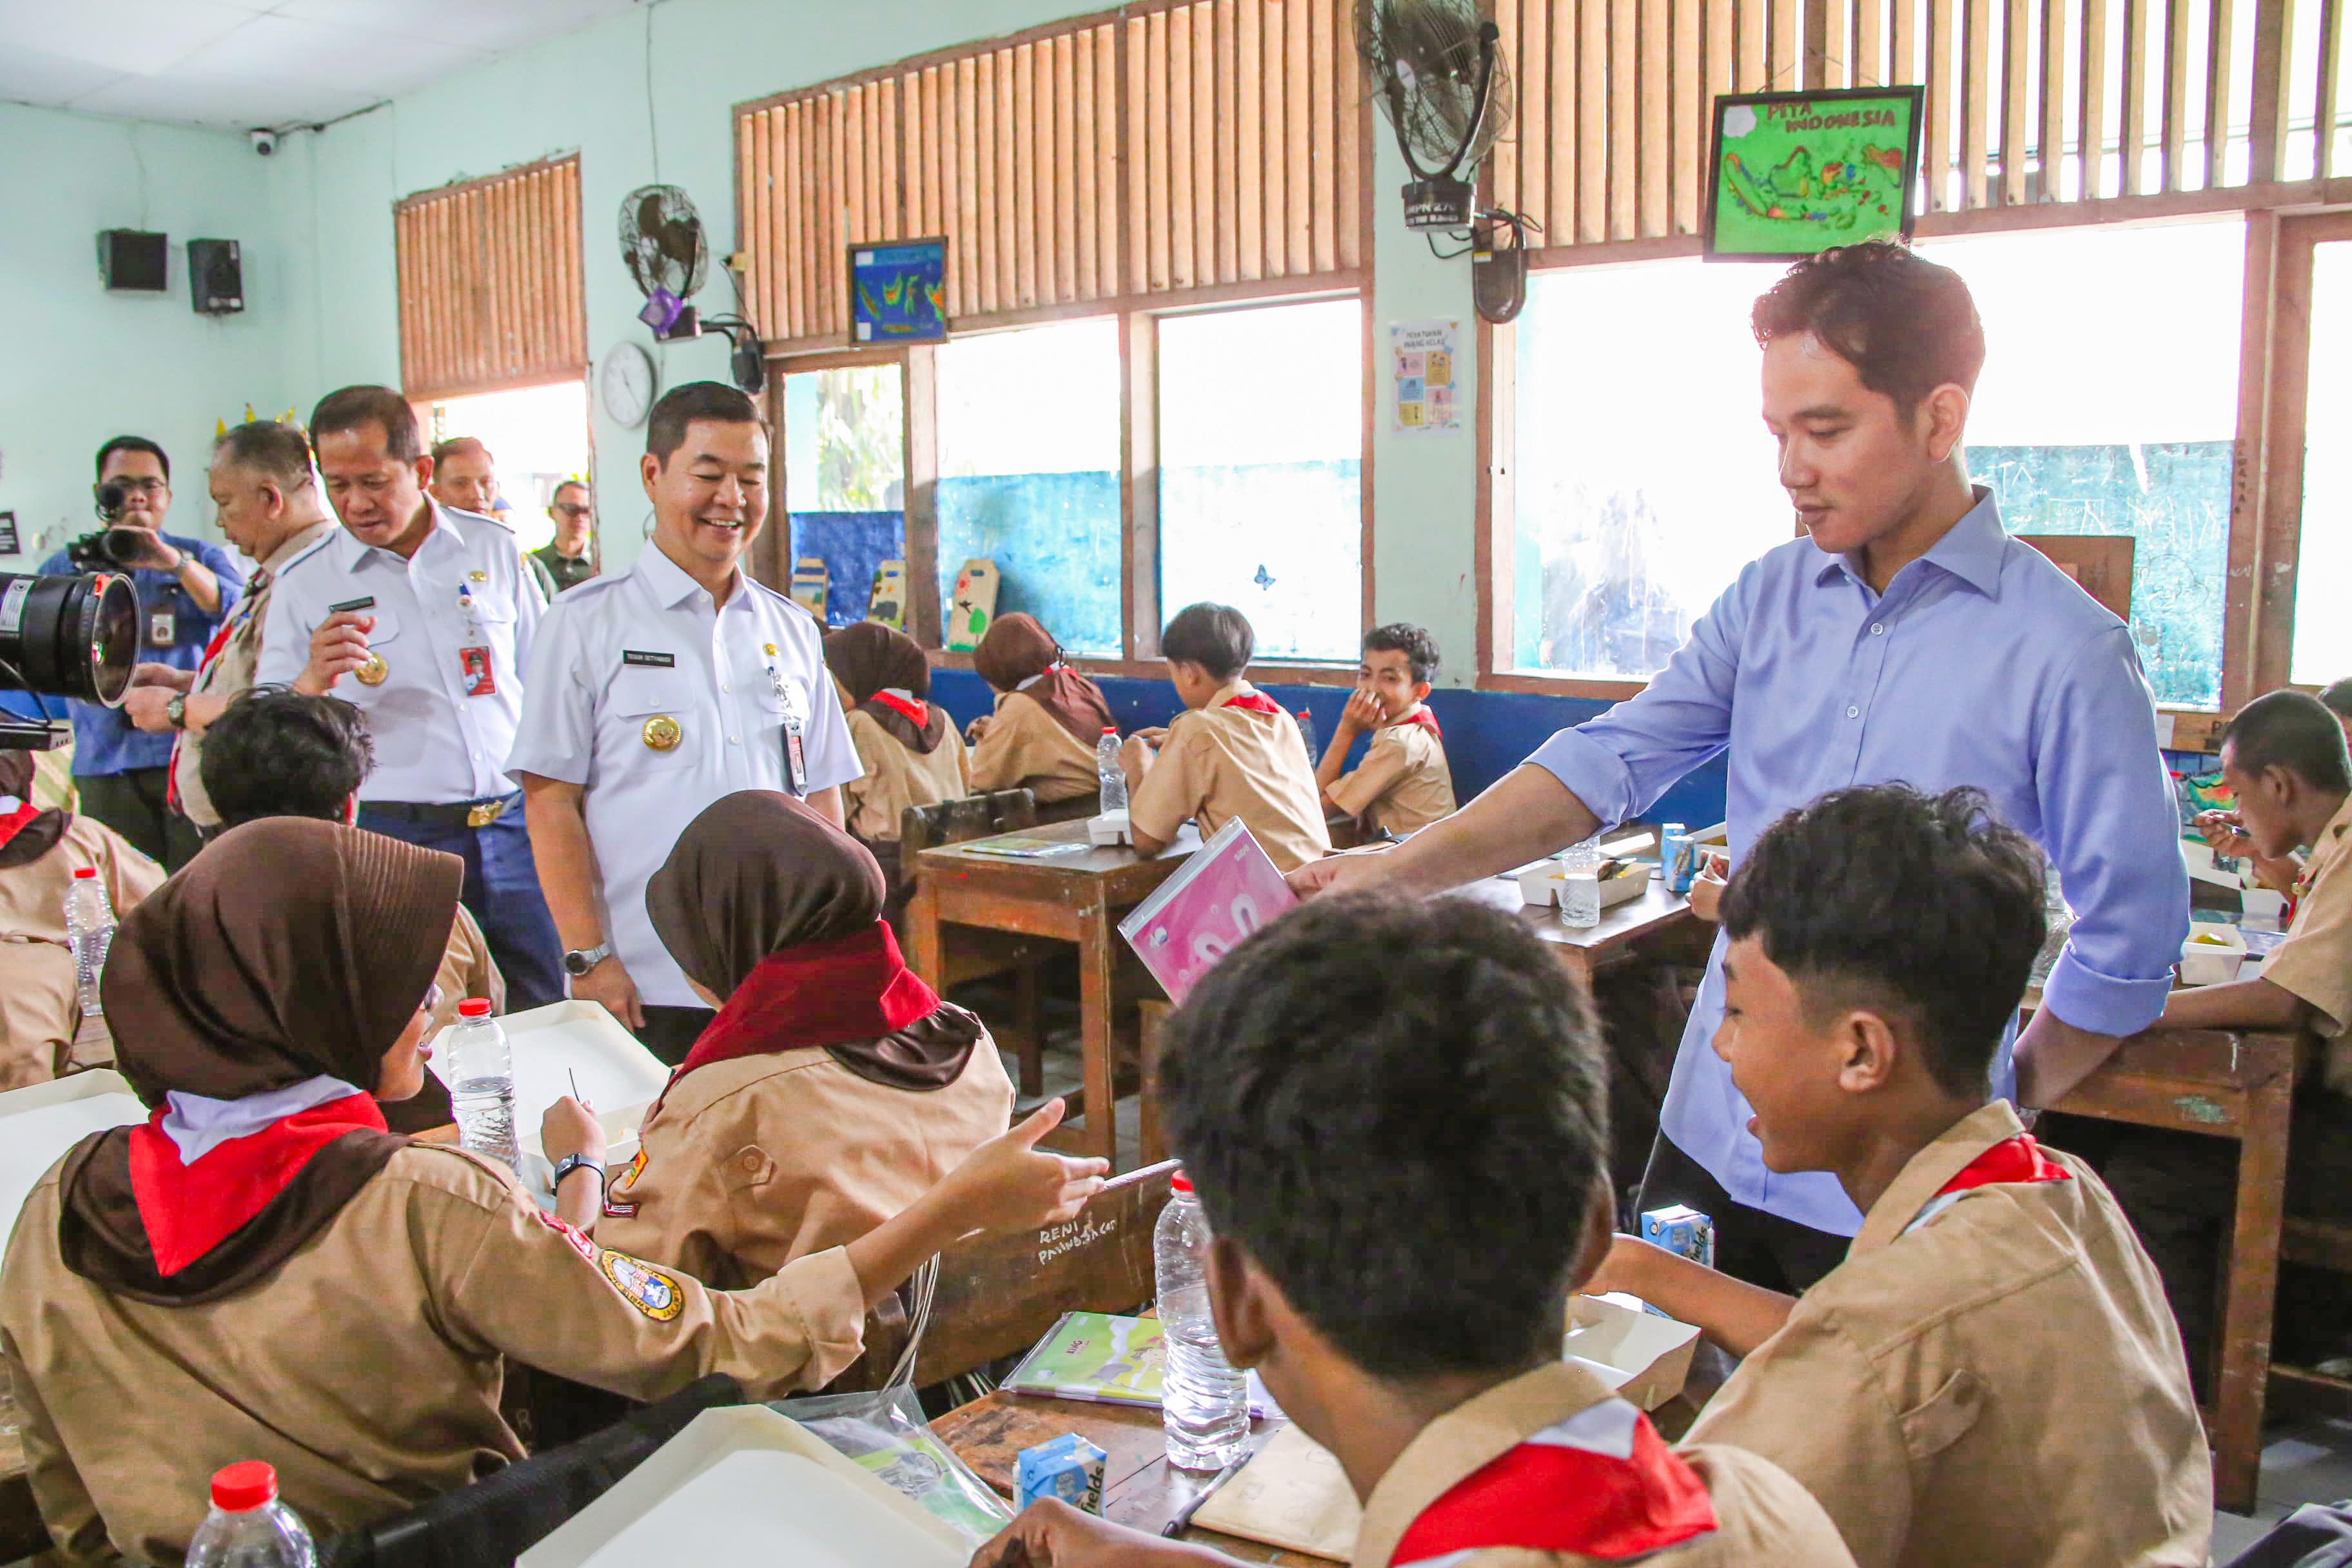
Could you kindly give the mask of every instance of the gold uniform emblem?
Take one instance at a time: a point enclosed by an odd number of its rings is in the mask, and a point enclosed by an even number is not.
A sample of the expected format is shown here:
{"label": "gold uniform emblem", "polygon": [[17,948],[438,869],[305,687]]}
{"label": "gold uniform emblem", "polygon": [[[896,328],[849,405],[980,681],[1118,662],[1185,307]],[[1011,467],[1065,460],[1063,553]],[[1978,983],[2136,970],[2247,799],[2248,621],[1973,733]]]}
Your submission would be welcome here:
{"label": "gold uniform emblem", "polygon": [[388,666],[378,652],[371,650],[366,662],[352,671],[355,679],[362,684],[371,688],[382,685],[388,677]]}
{"label": "gold uniform emblem", "polygon": [[476,584],[483,584],[488,582],[488,573],[484,570],[478,569],[469,573],[469,580]]}
{"label": "gold uniform emblem", "polygon": [[675,719],[667,715],[656,715],[645,721],[641,735],[646,747],[656,752],[666,752],[675,748],[682,739],[682,730]]}
{"label": "gold uniform emblem", "polygon": [[772,658],[778,654],[778,647],[771,642],[764,645],[764,650],[766,655]]}

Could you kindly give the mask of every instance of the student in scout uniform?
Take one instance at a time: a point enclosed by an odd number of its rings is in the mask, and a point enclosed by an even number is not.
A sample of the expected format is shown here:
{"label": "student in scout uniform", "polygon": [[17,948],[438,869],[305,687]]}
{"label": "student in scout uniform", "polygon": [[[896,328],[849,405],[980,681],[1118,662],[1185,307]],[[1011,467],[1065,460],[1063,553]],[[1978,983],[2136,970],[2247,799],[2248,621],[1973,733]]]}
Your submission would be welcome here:
{"label": "student in scout uniform", "polygon": [[[712,1371],[739,1378],[754,1399],[823,1384],[858,1354],[864,1312],[929,1256],[970,1229],[1034,1226],[1073,1214],[1100,1181],[1031,1147],[1045,1119],[996,1141],[910,1208],[845,1247],[811,1255],[742,1292],[714,1292],[690,1278],[602,1247],[538,1206],[501,1165],[386,1133],[367,1090],[393,1099],[422,1081],[425,1000],[464,874],[457,858],[333,824],[285,818],[234,829],[122,922],[105,976],[107,1008],[122,1030],[121,1066],[154,1118],[83,1140],[35,1186],[0,1265],[0,1358],[18,1394],[29,1483],[58,1552],[68,1563],[177,1561],[205,1513],[207,1477],[226,1461],[256,1458],[276,1465],[285,1500],[321,1538],[396,1513],[524,1453],[498,1407],[507,1356],[631,1398],[657,1398]],[[565,1104],[545,1130],[554,1158],[601,1154],[593,1120]]]}
{"label": "student in scout uniform", "polygon": [[103,1025],[95,1018],[79,1056],[74,1047],[84,1032],[76,967],[63,921],[67,898],[76,871],[95,868],[118,920],[163,882],[164,871],[113,830],[86,816],[43,805],[34,798],[35,755],[17,750],[0,750],[0,1091],[45,1082],[73,1068],[103,1065],[111,1053]]}
{"label": "student in scout uniform", "polygon": [[524,673],[543,605],[524,575],[513,535],[488,519],[446,508],[424,493],[433,475],[411,406],[395,390],[366,385],[342,388],[320,401],[309,426],[320,471],[342,528],[278,584],[265,617],[255,680],[344,699],[362,710],[380,764],[362,785],[359,826],[462,857],[467,868],[464,900],[480,924],[519,1008],[534,1007],[563,999],[561,950],[539,884],[517,787],[503,768],[522,712]]}
{"label": "student in scout uniform", "polygon": [[[1365,636],[1359,680],[1316,773],[1325,800],[1373,832],[1403,837],[1455,811],[1456,806],[1440,728],[1424,704],[1440,658],[1435,642],[1424,628],[1402,623],[1379,627]],[[1363,760],[1354,771],[1342,773],[1349,751],[1361,733],[1371,736]]]}
{"label": "student in scout uniform", "polygon": [[278,421],[257,420],[231,428],[215,440],[207,482],[222,530],[243,554],[261,564],[214,634],[196,669],[136,684],[126,696],[123,711],[142,732],[175,736],[170,766],[170,804],[200,830],[215,830],[222,821],[205,795],[200,771],[205,732],[236,696],[254,684],[267,609],[276,581],[336,528],[317,483],[308,441],[300,430]]}
{"label": "student in scout uniform", "polygon": [[[1213,1229],[1207,1289],[1221,1345],[1234,1364],[1255,1368],[1289,1416],[1334,1456],[1363,1507],[1356,1568],[1547,1568],[1633,1561],[1675,1568],[1852,1568],[1831,1521],[1790,1477],[1757,1455],[1715,1445],[1671,1449],[1640,1411],[1560,1352],[1569,1297],[1608,1250],[1611,1214],[1606,1075],[1598,1024],[1581,990],[1516,917],[1465,901],[1355,899],[1307,906],[1259,931],[1208,973],[1173,1017],[1159,1070],[1163,1115]],[[1039,1502],[975,1557],[975,1568],[1148,1568],[1231,1560]]]}
{"label": "student in scout uniform", "polygon": [[1100,686],[1071,667],[1059,645],[1032,616],[1015,611],[992,622],[973,652],[973,668],[996,692],[995,712],[974,719],[966,732],[973,746],[967,763],[967,781],[973,794],[1029,787],[1042,806],[1097,795],[1100,784],[1096,752],[1102,734],[1116,728]]}
{"label": "student in scout uniform", "polygon": [[1185,709],[1164,731],[1146,730],[1129,737],[1120,752],[1129,787],[1129,816],[1133,847],[1146,857],[1164,848],[1186,819],[1196,819],[1204,837],[1238,816],[1277,867],[1286,871],[1328,854],[1330,843],[1320,795],[1297,726],[1282,708],[1243,678],[1254,650],[1254,631],[1241,611],[1205,602],[1181,610],[1162,632],[1161,652]]}
{"label": "student in scout uniform", "polygon": [[[1424,894],[1510,869],[1642,815],[1692,769],[1726,757],[1731,861],[1773,820],[1832,788],[1887,780],[1985,789],[2000,819],[2034,837],[2058,868],[2075,920],[2032,1022],[1995,1056],[1992,1092],[2050,1106],[2160,1012],[2187,921],[2177,805],[2157,736],[2154,703],[2130,630],[2034,549],[2007,535],[1994,495],[1969,482],[1963,437],[1987,342],[1962,279],[1895,243],[1834,247],[1800,262],[1756,302],[1750,324],[1762,348],[1763,415],[1779,447],[1779,479],[1805,534],[1748,563],[1641,694],[1553,737],[1480,798],[1390,854],[1337,858],[1295,875],[1299,891],[1385,884]],[[1677,1053],[1639,1205],[1686,1204],[1714,1217],[1720,1268],[1774,1289],[1800,1290],[1838,1264],[1863,1216],[1829,1173],[1777,1173],[1764,1165],[1738,1089],[1708,1045],[1722,1016],[1726,942],[1717,940]]]}
{"label": "student in scout uniform", "polygon": [[600,577],[566,594],[549,613],[531,674],[532,697],[508,763],[522,782],[541,881],[562,938],[573,996],[601,1003],[667,1064],[677,1065],[712,1017],[661,942],[646,913],[646,886],[688,821],[709,803],[742,789],[783,790],[838,825],[843,819],[841,787],[861,771],[811,616],[740,570],[740,557],[767,521],[769,438],[752,400],[730,386],[702,381],[671,389],[651,410],[640,476],[655,514],[653,539],[628,572]]}
{"label": "student in scout uniform", "polygon": [[845,711],[847,726],[864,775],[843,786],[847,829],[876,856],[891,885],[894,913],[910,891],[901,881],[898,850],[903,810],[964,798],[967,795],[965,742],[944,708],[929,700],[929,668],[922,648],[904,634],[876,623],[863,622],[826,633],[823,640],[825,660]]}
{"label": "student in scout uniform", "polygon": [[2041,1147],[1987,1086],[2009,1014],[2044,937],[2043,861],[2024,836],[1990,819],[1985,795],[1964,788],[1930,798],[1899,784],[1834,791],[1760,834],[1723,894],[1727,1011],[1713,1044],[1735,1075],[1769,1169],[1832,1171],[1866,1216],[1845,1261],[1797,1299],[1748,1285],[1631,1237],[1619,1237],[1599,1283],[1638,1295],[1746,1360],[1700,1415],[1690,1439],[1731,1444],[1772,1458],[1820,1499],[1863,1568],[1938,1568],[2030,1563],[2040,1568],[2193,1568],[2206,1562],[2212,1505],[2209,1452],[2158,1276],[2110,1193],[2084,1162]]}
{"label": "student in scout uniform", "polygon": [[[2312,1030],[2326,1042],[2325,1070],[2294,1096],[2286,1200],[2289,1214],[2320,1219],[2352,1219],[2352,765],[2336,714],[2308,694],[2284,689],[2249,702],[2223,732],[2221,769],[2238,803],[2229,824],[2262,858],[2284,861],[2294,849],[2307,850],[2287,934],[2251,980],[2173,992],[2158,1023],[2179,1028]],[[2236,1149],[2224,1140],[2051,1116],[2045,1136],[2095,1159],[2159,1268],[2200,1384],[2210,1373],[2219,1262],[2226,1254],[2235,1189]],[[2312,1363],[2352,1353],[2341,1278],[2308,1276],[2290,1266],[2281,1278],[2278,1337],[2297,1362]]]}
{"label": "student in scout uniform", "polygon": [[710,805],[685,831],[646,894],[654,925],[701,997],[722,1008],[643,1122],[640,1155],[612,1181],[598,1240],[725,1288],[766,1278],[793,1259],[849,1242],[904,1208],[1009,1123],[1013,1091],[992,1037],[976,1016],[942,1001],[905,965],[882,910],[884,882],[874,858],[849,836],[787,795],[747,790]]}
{"label": "student in scout uniform", "polygon": [[[219,717],[204,754],[204,781],[218,814],[215,834],[269,817],[304,817],[349,825],[356,818],[358,792],[373,766],[373,746],[360,714],[352,705],[331,697],[313,697],[284,688],[263,687],[243,691]],[[460,1004],[468,999],[488,1000],[495,1014],[507,1012],[507,988],[477,922],[460,903],[434,982],[437,1000],[431,1008],[434,1033],[457,1022]],[[452,1124],[453,1104],[439,1077],[428,1075],[417,1095],[380,1107],[393,1131],[415,1133]]]}

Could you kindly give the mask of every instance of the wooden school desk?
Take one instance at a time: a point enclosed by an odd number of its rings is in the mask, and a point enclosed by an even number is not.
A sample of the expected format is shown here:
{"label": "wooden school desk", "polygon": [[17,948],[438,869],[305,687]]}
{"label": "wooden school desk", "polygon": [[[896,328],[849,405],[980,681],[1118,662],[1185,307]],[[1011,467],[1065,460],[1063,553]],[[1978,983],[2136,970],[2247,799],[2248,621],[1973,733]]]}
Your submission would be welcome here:
{"label": "wooden school desk", "polygon": [[41,1521],[29,1485],[20,1428],[22,1417],[6,1381],[0,1378],[0,1562],[15,1562],[47,1551],[52,1543]]}
{"label": "wooden school desk", "polygon": [[[948,971],[946,957],[959,928],[976,928],[1057,940],[1076,943],[1079,957],[1083,1126],[1048,1139],[1055,1146],[1118,1162],[1114,1078],[1114,976],[1123,942],[1116,931],[1117,921],[1174,874],[1202,842],[1195,828],[1187,824],[1165,849],[1147,859],[1127,846],[1098,847],[1046,858],[1013,858],[981,852],[991,840],[982,839],[926,849],[914,858],[917,890],[908,910],[911,967],[936,987]],[[1013,836],[1085,845],[1088,839],[1086,821],[1045,824]]]}

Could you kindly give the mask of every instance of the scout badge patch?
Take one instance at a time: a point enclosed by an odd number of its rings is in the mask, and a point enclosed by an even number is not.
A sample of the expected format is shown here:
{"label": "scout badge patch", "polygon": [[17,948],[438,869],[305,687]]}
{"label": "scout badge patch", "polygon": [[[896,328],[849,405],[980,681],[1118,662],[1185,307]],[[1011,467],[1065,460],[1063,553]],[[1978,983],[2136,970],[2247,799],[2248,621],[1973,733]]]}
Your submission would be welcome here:
{"label": "scout badge patch", "polygon": [[667,1321],[678,1316],[684,1305],[683,1290],[676,1278],[640,1260],[619,1253],[604,1250],[598,1258],[600,1269],[625,1300],[644,1315],[656,1321]]}

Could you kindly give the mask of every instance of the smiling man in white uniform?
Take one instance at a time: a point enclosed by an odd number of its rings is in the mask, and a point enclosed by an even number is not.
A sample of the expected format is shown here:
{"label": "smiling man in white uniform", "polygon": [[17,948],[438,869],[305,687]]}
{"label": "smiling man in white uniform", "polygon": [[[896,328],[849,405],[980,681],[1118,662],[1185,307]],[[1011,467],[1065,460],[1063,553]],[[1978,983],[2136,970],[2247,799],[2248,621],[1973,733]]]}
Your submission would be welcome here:
{"label": "smiling man in white uniform", "polygon": [[363,384],[341,389],[320,400],[310,421],[314,456],[342,532],[328,539],[277,585],[265,616],[255,684],[289,683],[310,695],[334,695],[360,707],[374,746],[375,765],[361,791],[358,826],[465,859],[462,901],[477,917],[517,1011],[562,1000],[564,994],[555,929],[541,894],[515,784],[502,769],[523,709],[523,677],[543,607],[510,531],[489,518],[445,507],[425,493],[434,476],[411,405],[396,390]]}
{"label": "smiling man in white uniform", "polygon": [[530,671],[532,697],[508,764],[522,784],[541,886],[562,936],[573,996],[601,1002],[665,1062],[679,1063],[712,1015],[653,931],[645,889],[688,824],[711,802],[741,790],[793,794],[838,826],[844,817],[839,786],[862,775],[812,616],[741,571],[740,560],[766,521],[769,442],[755,405],[737,389],[707,381],[673,388],[651,410],[641,478],[656,515],[653,540],[630,571],[582,584],[546,613]]}

